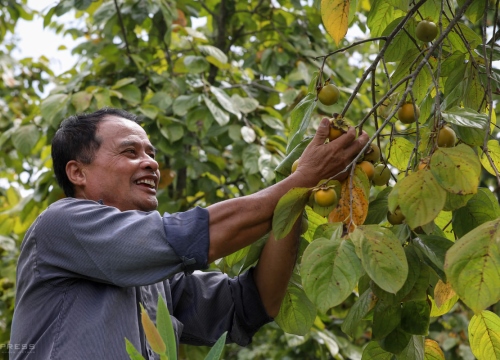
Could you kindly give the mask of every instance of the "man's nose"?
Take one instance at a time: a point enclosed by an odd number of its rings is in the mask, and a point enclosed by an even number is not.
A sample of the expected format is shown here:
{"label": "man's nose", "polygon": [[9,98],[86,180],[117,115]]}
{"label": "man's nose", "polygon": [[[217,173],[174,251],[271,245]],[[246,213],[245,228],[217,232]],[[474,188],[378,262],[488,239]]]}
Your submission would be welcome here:
{"label": "man's nose", "polygon": [[145,155],[141,164],[142,167],[146,169],[152,169],[153,171],[157,171],[159,167],[158,162],[154,159],[148,155]]}

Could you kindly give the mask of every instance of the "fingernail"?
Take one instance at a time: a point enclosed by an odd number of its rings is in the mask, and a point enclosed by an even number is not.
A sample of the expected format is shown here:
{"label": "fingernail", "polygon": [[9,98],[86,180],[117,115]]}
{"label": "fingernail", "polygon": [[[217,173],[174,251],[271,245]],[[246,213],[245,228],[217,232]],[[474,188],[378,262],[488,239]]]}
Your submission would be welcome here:
{"label": "fingernail", "polygon": [[329,120],[325,118],[323,118],[320,123],[320,127],[327,127],[329,124]]}

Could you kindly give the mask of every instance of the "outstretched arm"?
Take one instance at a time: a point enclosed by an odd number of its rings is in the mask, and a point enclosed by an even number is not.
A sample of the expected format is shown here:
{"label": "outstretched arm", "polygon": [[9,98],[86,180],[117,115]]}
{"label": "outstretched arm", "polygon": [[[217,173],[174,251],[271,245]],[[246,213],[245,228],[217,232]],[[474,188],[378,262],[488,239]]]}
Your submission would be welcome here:
{"label": "outstretched arm", "polygon": [[[272,218],[276,206],[280,198],[293,188],[298,187],[312,187],[317,185],[320,180],[329,178],[338,174],[350,163],[368,141],[368,137],[365,132],[356,139],[355,128],[350,128],[348,132],[331,142],[325,144],[329,131],[329,119],[323,118],[315,136],[302,155],[297,170],[285,179],[273,185],[254,194],[221,202],[207,207],[210,218],[209,222],[210,244],[208,260],[210,262],[234,252],[254,242],[271,230]],[[348,173],[344,173],[338,178],[345,178]]]}

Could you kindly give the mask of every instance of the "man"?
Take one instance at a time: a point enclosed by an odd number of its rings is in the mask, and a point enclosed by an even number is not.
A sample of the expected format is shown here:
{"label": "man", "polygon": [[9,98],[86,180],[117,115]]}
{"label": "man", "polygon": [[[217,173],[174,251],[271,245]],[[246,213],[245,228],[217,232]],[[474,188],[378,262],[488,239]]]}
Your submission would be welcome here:
{"label": "man", "polygon": [[323,119],[315,137],[304,152],[297,170],[283,181],[254,194],[221,202],[204,209],[198,207],[182,213],[160,215],[156,210],[157,204],[156,193],[160,176],[154,149],[146,133],[131,114],[117,109],[104,109],[91,114],[70,117],[62,123],[52,142],[52,155],[56,178],[68,197],[52,204],[37,218],[28,231],[22,244],[18,267],[16,304],[12,327],[11,344],[30,344],[29,350],[14,350],[11,359],[126,359],[125,338],[129,339],[145,358],[154,359],[156,355],[149,349],[140,321],[140,303],[154,320],[158,295],[166,299],[178,341],[198,345],[213,345],[223,332],[228,331],[227,340],[244,346],[248,344],[256,331],[278,314],[295,261],[299,226],[284,239],[276,241],[271,237],[265,246],[256,267],[233,279],[217,272],[191,273],[195,270],[207,268],[209,263],[249,245],[270,231],[273,212],[278,201],[290,188],[315,186],[319,181],[341,172],[368,141],[367,135],[363,134],[355,140],[354,128],[333,142],[324,144],[329,132],[328,119]]}

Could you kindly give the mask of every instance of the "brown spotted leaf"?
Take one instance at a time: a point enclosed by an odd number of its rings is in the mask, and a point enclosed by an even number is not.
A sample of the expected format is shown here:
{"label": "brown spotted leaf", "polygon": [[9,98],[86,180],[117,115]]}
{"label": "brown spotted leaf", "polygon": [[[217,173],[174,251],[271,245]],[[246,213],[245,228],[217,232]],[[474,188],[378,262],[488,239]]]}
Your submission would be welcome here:
{"label": "brown spotted leaf", "polygon": [[[356,167],[352,183],[352,193],[350,190],[351,176],[342,183],[341,194],[337,207],[329,214],[328,220],[333,223],[338,222],[342,222],[348,226],[351,222],[351,204],[352,206],[352,223],[356,226],[362,225],[367,217],[369,201],[369,183],[365,173],[361,169]],[[354,231],[354,226],[350,226],[350,231]]]}

